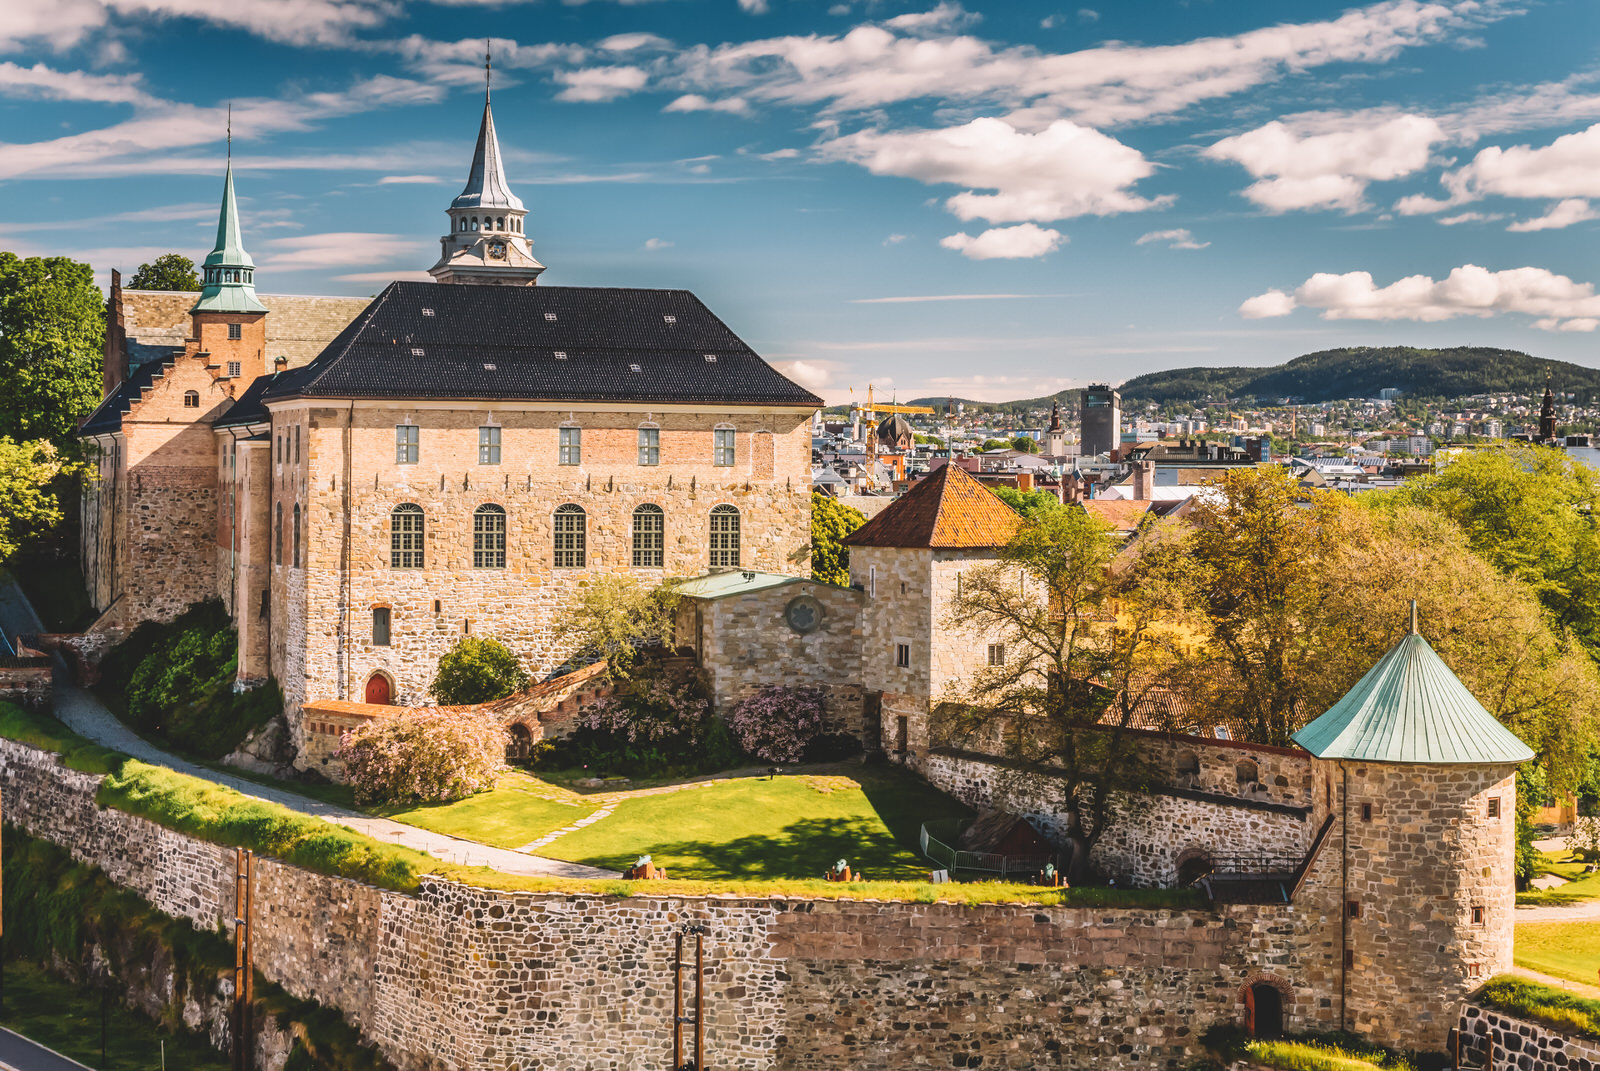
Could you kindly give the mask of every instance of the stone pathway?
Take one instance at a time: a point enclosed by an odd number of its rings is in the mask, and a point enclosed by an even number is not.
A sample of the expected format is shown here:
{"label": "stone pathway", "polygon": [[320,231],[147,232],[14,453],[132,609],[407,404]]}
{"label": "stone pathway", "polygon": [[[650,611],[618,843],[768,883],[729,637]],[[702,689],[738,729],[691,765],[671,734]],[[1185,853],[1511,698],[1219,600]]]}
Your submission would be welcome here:
{"label": "stone pathway", "polygon": [[1549,986],[1566,990],[1589,998],[1600,998],[1600,987],[1585,984],[1549,975],[1518,966],[1515,966],[1509,973]]}
{"label": "stone pathway", "polygon": [[[263,799],[358,831],[385,842],[412,848],[442,860],[468,866],[486,866],[512,875],[585,878],[619,877],[617,872],[485,845],[345,809],[283,789],[265,786],[244,778],[200,766],[165,751],[143,739],[114,716],[93,694],[73,683],[58,658],[54,683],[56,717],[79,735],[140,760],[229,787],[245,795]],[[10,637],[19,632],[42,631],[32,608],[9,575],[0,574],[0,625]]]}
{"label": "stone pathway", "polygon": [[1515,908],[1514,921],[1520,923],[1582,921],[1600,921],[1600,899],[1577,902],[1570,905],[1549,905],[1519,906]]}
{"label": "stone pathway", "polygon": [[545,847],[565,835],[587,827],[608,817],[613,813],[619,801],[613,801],[587,816],[576,821],[570,825],[551,832],[536,840],[518,848],[518,852],[530,853]]}

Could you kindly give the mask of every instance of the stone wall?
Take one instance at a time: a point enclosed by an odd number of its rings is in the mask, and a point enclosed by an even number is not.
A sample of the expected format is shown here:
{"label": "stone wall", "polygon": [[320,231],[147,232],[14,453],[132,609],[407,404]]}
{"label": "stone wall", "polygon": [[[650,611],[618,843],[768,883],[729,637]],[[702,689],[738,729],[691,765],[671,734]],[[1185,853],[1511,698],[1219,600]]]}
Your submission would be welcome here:
{"label": "stone wall", "polygon": [[1470,1002],[1463,1008],[1457,1026],[1459,1045],[1456,1066],[1514,1069],[1518,1071],[1600,1071],[1600,1041],[1560,1032],[1546,1025],[1518,1018],[1477,1002]]}
{"label": "stone wall", "polygon": [[0,701],[9,701],[29,710],[41,711],[50,708],[52,693],[52,660],[46,656],[34,656],[29,652],[20,657],[0,655]]}

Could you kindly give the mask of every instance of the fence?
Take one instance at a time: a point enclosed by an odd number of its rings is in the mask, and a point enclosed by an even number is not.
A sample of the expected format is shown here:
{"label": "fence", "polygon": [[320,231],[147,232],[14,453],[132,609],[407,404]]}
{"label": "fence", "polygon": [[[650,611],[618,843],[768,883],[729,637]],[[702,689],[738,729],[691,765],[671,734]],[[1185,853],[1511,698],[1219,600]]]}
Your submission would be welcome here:
{"label": "fence", "polygon": [[1042,871],[1046,865],[1059,863],[1055,856],[1014,856],[996,853],[965,851],[952,846],[971,821],[958,819],[923,823],[920,833],[920,844],[924,856],[955,876],[962,872],[997,876],[1002,880],[1030,878]]}

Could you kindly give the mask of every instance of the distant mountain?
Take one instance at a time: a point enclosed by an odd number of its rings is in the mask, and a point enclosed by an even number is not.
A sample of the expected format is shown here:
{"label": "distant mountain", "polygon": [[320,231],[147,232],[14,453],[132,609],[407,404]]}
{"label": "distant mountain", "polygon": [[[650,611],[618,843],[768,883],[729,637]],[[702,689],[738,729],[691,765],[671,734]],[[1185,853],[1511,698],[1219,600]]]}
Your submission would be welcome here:
{"label": "distant mountain", "polygon": [[[1575,393],[1580,401],[1600,397],[1600,369],[1538,357],[1517,351],[1480,347],[1429,349],[1406,347],[1352,347],[1311,353],[1273,367],[1191,367],[1152,373],[1129,379],[1118,388],[1125,404],[1199,402],[1233,400],[1277,405],[1285,401],[1311,403],[1354,398],[1376,398],[1384,388],[1397,388],[1407,396],[1448,398],[1484,393],[1539,393],[1549,372],[1557,389]],[[1075,412],[1079,391],[1071,388],[1052,396],[998,403],[964,400],[967,409],[1019,412],[1044,407],[1057,398]],[[943,411],[945,397],[917,398],[906,404],[930,405]]]}

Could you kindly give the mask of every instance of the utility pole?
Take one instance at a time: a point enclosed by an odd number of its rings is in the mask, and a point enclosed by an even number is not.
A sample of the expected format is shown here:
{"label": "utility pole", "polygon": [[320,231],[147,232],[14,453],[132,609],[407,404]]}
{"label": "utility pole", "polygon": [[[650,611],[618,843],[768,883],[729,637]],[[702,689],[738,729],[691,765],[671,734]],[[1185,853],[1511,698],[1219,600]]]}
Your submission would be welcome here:
{"label": "utility pole", "polygon": [[253,929],[252,918],[253,896],[253,852],[239,847],[236,851],[235,983],[234,991],[233,1071],[252,1071],[254,1026],[253,1019]]}

